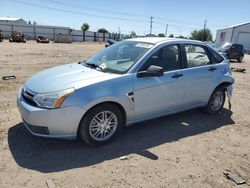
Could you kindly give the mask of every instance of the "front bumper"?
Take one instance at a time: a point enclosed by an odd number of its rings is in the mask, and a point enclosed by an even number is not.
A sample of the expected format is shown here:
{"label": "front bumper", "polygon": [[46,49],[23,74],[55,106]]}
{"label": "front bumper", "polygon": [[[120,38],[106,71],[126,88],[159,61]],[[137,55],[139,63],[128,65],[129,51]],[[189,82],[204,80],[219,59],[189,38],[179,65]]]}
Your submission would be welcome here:
{"label": "front bumper", "polygon": [[18,109],[21,115],[23,122],[25,126],[33,135],[52,138],[59,138],[72,139],[76,138],[77,134],[78,127],[82,117],[86,111],[82,108],[73,106],[56,109],[45,109],[34,106],[26,102],[21,93],[21,88],[17,95],[17,103]]}

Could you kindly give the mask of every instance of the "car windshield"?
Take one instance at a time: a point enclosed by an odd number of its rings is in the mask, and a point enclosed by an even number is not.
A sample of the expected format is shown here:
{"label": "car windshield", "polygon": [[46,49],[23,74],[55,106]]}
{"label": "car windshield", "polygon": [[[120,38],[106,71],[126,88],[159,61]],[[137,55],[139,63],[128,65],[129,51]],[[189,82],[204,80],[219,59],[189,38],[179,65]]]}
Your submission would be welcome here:
{"label": "car windshield", "polygon": [[119,74],[123,74],[127,72],[145,53],[149,51],[149,49],[153,47],[153,44],[140,42],[132,41],[122,41],[114,44],[106,48],[99,53],[98,53],[86,61],[86,65],[90,65],[93,67],[98,67],[102,70],[106,72],[110,72]]}

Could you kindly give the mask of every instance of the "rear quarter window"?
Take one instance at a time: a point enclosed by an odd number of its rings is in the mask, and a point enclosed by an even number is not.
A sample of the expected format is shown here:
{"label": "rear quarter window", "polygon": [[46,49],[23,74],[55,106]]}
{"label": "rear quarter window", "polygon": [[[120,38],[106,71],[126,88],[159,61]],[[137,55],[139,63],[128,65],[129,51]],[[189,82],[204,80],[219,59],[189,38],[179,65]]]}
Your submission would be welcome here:
{"label": "rear quarter window", "polygon": [[214,60],[214,63],[218,64],[216,63],[221,63],[224,59],[219,53],[213,50],[211,50],[211,54]]}

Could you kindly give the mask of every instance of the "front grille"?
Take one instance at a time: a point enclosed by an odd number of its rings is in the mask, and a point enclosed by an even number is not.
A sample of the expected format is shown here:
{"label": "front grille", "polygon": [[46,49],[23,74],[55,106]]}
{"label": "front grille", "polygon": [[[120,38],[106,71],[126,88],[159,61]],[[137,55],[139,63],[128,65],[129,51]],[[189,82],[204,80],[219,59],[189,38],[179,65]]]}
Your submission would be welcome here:
{"label": "front grille", "polygon": [[33,106],[36,106],[37,108],[37,105],[33,100],[34,95],[26,89],[22,89],[22,95],[25,101],[29,104]]}

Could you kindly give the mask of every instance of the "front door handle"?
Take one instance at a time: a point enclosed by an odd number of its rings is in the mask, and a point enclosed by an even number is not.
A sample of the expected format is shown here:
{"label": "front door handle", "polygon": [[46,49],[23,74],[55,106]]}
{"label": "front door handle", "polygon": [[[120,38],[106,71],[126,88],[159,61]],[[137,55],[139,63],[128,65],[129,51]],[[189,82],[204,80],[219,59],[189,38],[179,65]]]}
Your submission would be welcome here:
{"label": "front door handle", "polygon": [[175,74],[171,77],[176,79],[183,76],[183,74]]}
{"label": "front door handle", "polygon": [[212,71],[212,72],[216,70],[218,68],[214,67],[210,67],[208,70],[208,71]]}

